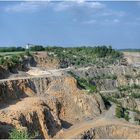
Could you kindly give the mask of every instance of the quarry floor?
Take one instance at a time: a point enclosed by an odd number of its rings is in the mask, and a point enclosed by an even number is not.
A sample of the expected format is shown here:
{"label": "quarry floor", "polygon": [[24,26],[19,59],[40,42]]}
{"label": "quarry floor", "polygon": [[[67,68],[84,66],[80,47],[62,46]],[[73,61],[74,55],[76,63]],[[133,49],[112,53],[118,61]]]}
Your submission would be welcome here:
{"label": "quarry floor", "polygon": [[[116,105],[114,104],[112,104],[110,108],[105,112],[103,112],[100,116],[93,118],[95,119],[84,120],[79,122],[67,129],[63,129],[62,131],[58,132],[54,138],[61,139],[69,139],[74,138],[78,135],[84,132],[85,131],[95,127],[102,127],[108,125],[115,125],[126,126],[130,127],[131,125],[131,124],[126,121],[123,119],[117,119],[114,114],[115,114],[115,109]],[[27,97],[23,99],[20,99],[22,100],[15,103],[9,105],[9,106],[2,108],[1,107],[1,112],[11,112],[21,110],[26,110],[30,108],[31,106],[31,101],[34,102],[40,98],[38,97]],[[134,125],[132,125],[132,126],[134,127]]]}
{"label": "quarry floor", "polygon": [[119,119],[115,117],[115,111],[116,105],[114,104],[112,104],[110,108],[105,112],[103,113],[99,116],[94,118],[95,119],[90,120],[86,120],[74,125],[71,127],[65,130],[64,130],[54,138],[63,139],[71,139],[75,138],[80,134],[81,134],[85,131],[90,130],[92,128],[102,127],[112,125],[114,126],[115,125],[122,127],[121,126],[131,127],[132,126],[134,128],[140,128],[138,125],[135,125],[131,124],[124,119]]}

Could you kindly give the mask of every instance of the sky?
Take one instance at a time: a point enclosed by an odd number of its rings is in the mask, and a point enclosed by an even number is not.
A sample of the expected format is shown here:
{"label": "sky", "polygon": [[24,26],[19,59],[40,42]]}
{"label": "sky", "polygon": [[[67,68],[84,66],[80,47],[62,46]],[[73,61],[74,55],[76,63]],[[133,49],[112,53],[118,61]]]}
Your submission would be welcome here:
{"label": "sky", "polygon": [[0,46],[24,46],[28,43],[39,45],[52,45],[68,47],[81,46],[111,45],[114,49],[135,48],[140,48],[140,2],[136,1],[135,2],[129,1],[122,1],[118,2],[112,1],[108,2],[79,0],[67,1],[52,1],[19,1],[13,2],[0,1]]}

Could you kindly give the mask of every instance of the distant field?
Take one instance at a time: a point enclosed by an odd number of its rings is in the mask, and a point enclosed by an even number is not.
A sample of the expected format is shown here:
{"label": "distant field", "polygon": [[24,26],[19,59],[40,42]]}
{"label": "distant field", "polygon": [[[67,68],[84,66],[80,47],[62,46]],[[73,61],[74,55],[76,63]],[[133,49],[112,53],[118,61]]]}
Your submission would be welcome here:
{"label": "distant field", "polygon": [[0,52],[0,56],[5,56],[9,55],[18,54],[24,53],[24,51],[20,52]]}
{"label": "distant field", "polygon": [[122,49],[118,51],[127,52],[140,52],[140,49]]}

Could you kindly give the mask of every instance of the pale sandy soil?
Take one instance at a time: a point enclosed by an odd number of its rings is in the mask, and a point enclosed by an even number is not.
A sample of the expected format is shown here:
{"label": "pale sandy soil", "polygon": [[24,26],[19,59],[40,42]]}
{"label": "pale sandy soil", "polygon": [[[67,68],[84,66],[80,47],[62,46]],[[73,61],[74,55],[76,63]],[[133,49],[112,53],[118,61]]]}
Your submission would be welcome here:
{"label": "pale sandy soil", "polygon": [[123,52],[124,56],[127,60],[129,64],[134,64],[135,66],[135,64],[140,66],[140,52]]}
{"label": "pale sandy soil", "polygon": [[27,73],[26,71],[27,74],[33,76],[39,76],[46,75],[50,76],[48,75],[53,76],[58,76],[62,75],[62,73],[72,68],[57,69],[52,69],[46,70],[48,69],[44,70],[40,69],[42,68],[33,67],[35,68],[32,67]]}
{"label": "pale sandy soil", "polygon": [[46,75],[52,74],[48,71],[47,71],[36,69],[32,69],[27,72],[26,73],[33,76]]}
{"label": "pale sandy soil", "polygon": [[121,121],[117,120],[107,120],[103,118],[102,119],[92,120],[92,121],[80,123],[78,126],[74,126],[74,127],[68,130],[62,132],[57,138],[68,139],[74,138],[78,135],[82,133],[87,130],[92,129],[90,128],[101,127],[111,125],[119,125],[120,127],[123,126],[136,128],[140,128],[139,126],[136,126],[129,123],[129,124],[125,122],[125,123]]}
{"label": "pale sandy soil", "polygon": [[78,135],[89,129],[97,127],[101,127],[109,125],[117,125],[130,127],[132,126],[133,128],[137,127],[135,128],[140,128],[139,126],[135,125],[129,123],[123,119],[119,119],[114,116],[115,112],[115,108],[116,106],[114,103],[111,108],[106,112],[101,115],[102,116],[97,117],[92,120],[87,121],[83,121],[78,124],[73,125],[73,126],[68,129],[64,130],[58,134],[55,138],[66,139],[70,139],[74,138]]}

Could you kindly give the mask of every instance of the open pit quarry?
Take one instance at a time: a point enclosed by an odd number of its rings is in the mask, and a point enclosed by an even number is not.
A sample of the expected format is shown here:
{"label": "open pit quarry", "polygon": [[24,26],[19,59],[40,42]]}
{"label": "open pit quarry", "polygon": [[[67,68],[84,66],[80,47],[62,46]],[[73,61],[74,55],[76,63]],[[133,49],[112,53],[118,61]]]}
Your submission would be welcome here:
{"label": "open pit quarry", "polygon": [[[137,89],[133,88],[131,92],[140,93],[138,86],[140,86],[140,67],[135,67],[132,65],[125,66],[119,65],[100,68],[94,66],[79,68],[70,67],[63,69],[59,68],[57,60],[48,60],[44,52],[42,55],[35,55],[36,67],[28,64],[29,68],[27,71],[20,71],[16,74],[12,74],[3,68],[0,67],[0,132],[0,138],[8,138],[12,128],[22,129],[32,133],[38,132],[40,134],[35,138],[57,138],[66,139],[70,138],[87,139],[102,138],[100,139],[109,138],[113,139],[115,138],[130,139],[134,138],[136,139],[140,138],[140,125],[134,121],[134,115],[140,116],[140,115],[132,110],[140,111],[140,98],[132,98],[128,90],[124,91],[120,90],[120,87],[125,86],[130,86],[136,85]],[[133,114],[129,122],[123,118],[117,118],[115,114],[116,104],[110,100],[110,105],[108,108],[103,97],[110,97],[114,98],[121,103],[123,107],[128,107],[129,111],[129,114]],[[79,87],[77,80],[67,72],[71,71],[80,77],[86,78],[88,77],[92,78],[92,82],[97,86],[97,91],[89,94],[88,91]]]}

